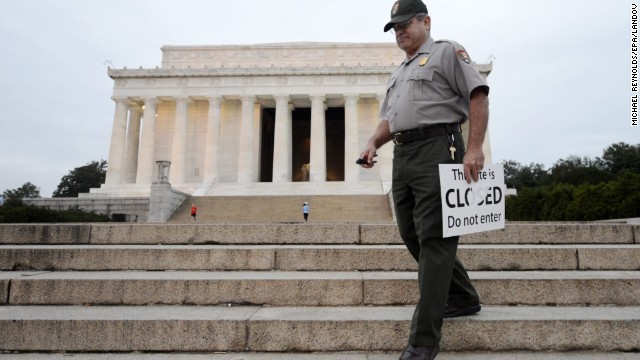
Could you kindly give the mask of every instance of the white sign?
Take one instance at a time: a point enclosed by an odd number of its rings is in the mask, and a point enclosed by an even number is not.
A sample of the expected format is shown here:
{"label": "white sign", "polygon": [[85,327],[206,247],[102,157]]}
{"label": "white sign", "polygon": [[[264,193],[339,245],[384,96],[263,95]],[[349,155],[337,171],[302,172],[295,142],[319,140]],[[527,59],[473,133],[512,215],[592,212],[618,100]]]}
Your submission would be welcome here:
{"label": "white sign", "polygon": [[465,179],[463,165],[439,164],[441,189],[443,221],[443,237],[447,237],[505,228],[505,203],[506,187],[504,183],[504,171],[501,164],[486,165],[478,174],[478,181],[468,184]]}

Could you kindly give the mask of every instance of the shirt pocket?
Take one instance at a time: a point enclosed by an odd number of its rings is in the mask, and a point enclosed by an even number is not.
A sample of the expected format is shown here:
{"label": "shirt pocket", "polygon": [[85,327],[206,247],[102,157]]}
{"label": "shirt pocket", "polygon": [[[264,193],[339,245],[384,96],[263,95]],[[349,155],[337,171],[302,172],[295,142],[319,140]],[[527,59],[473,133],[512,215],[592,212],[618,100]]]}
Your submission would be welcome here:
{"label": "shirt pocket", "polygon": [[387,81],[386,90],[387,95],[389,92],[395,85],[397,77],[396,76],[393,76]]}
{"label": "shirt pocket", "polygon": [[420,68],[412,70],[409,80],[409,87],[410,85],[409,94],[410,100],[417,101],[425,100],[429,100],[432,95],[432,84],[434,73],[434,68]]}

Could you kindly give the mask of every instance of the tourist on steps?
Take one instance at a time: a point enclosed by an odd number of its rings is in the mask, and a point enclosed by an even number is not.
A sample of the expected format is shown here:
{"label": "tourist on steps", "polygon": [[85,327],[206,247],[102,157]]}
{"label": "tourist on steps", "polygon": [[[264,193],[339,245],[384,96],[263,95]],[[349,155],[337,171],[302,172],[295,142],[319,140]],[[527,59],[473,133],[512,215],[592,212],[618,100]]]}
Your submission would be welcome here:
{"label": "tourist on steps", "polygon": [[309,220],[308,219],[309,211],[309,206],[307,202],[304,202],[303,207],[303,216],[305,221]]}
{"label": "tourist on steps", "polygon": [[197,210],[197,206],[194,204],[192,204],[191,209],[191,216],[194,222],[195,220],[196,222]]}

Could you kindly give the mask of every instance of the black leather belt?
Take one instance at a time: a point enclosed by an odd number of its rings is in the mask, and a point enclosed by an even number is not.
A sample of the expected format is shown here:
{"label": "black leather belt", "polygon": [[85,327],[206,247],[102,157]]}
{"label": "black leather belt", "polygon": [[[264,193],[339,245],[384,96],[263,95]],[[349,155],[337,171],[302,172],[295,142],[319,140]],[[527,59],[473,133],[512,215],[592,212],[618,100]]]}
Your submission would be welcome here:
{"label": "black leather belt", "polygon": [[393,141],[396,145],[400,145],[419,140],[431,137],[455,133],[461,133],[461,125],[457,123],[455,124],[438,124],[422,126],[417,128],[392,134]]}

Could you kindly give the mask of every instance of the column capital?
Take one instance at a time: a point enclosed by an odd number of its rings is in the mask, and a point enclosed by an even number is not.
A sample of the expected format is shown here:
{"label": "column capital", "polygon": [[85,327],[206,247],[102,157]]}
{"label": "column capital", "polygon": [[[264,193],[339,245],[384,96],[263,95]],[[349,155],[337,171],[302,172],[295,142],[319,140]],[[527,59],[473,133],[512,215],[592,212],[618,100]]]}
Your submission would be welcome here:
{"label": "column capital", "polygon": [[209,111],[220,111],[222,104],[223,100],[223,96],[209,96],[211,97],[207,97],[207,99],[209,106]]}
{"label": "column capital", "polygon": [[325,95],[315,94],[310,94],[309,97],[312,103],[312,108],[313,108],[315,103],[317,105],[314,106],[319,106],[320,105],[316,103],[321,101],[323,109],[326,110],[328,109],[328,106],[326,102],[326,97]]}
{"label": "column capital", "polygon": [[120,102],[122,103],[126,102],[128,106],[129,105],[130,99],[129,97],[116,96],[112,96],[111,99],[116,102]]}
{"label": "column capital", "polygon": [[187,96],[183,96],[181,95],[179,96],[174,96],[172,97],[175,102],[188,102],[186,103],[192,102],[192,101],[191,97]]}
{"label": "column capital", "polygon": [[144,102],[144,106],[153,104],[154,105],[158,104],[161,101],[156,97],[143,97],[140,99]]}
{"label": "column capital", "polygon": [[257,98],[255,95],[243,95],[239,98],[243,101],[241,102],[246,102],[251,101],[249,102],[254,102],[258,99]]}
{"label": "column capital", "polygon": [[132,102],[130,103],[129,104],[129,109],[132,113],[133,112],[141,113],[143,110],[142,106],[136,102]]}
{"label": "column capital", "polygon": [[360,94],[355,94],[351,93],[349,94],[343,94],[343,98],[346,100],[356,100],[356,101],[360,99]]}
{"label": "column capital", "polygon": [[274,100],[279,101],[284,101],[289,102],[291,99],[292,98],[288,95],[275,95],[273,96]]}

